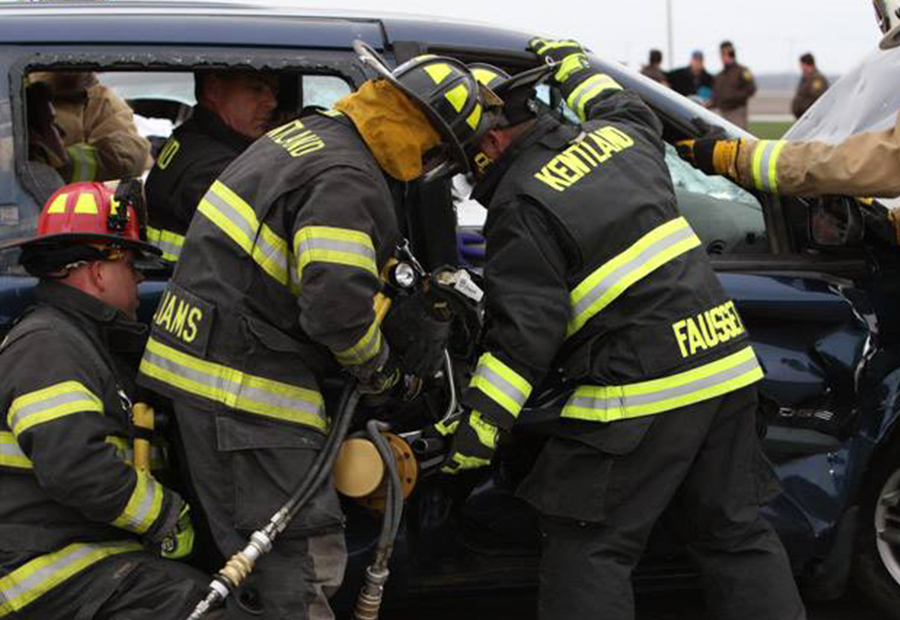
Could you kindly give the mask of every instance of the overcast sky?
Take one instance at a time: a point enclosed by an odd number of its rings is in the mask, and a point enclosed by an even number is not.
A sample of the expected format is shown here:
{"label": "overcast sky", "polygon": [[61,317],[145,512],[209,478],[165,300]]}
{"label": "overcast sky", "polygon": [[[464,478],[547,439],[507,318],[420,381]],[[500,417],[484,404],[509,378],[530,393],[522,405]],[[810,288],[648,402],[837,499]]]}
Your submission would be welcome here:
{"label": "overcast sky", "polygon": [[[673,11],[673,65],[685,65],[693,49],[702,49],[706,54],[708,69],[719,69],[718,44],[724,37],[734,40],[740,61],[756,72],[796,72],[798,56],[808,50],[814,53],[821,69],[830,74],[843,73],[875,47],[880,37],[870,0],[801,1],[797,0],[670,0]],[[334,0],[333,7],[371,11],[388,10],[477,20],[531,32],[576,38],[600,54],[636,66],[644,63],[649,49],[656,46],[667,53],[666,0]]]}

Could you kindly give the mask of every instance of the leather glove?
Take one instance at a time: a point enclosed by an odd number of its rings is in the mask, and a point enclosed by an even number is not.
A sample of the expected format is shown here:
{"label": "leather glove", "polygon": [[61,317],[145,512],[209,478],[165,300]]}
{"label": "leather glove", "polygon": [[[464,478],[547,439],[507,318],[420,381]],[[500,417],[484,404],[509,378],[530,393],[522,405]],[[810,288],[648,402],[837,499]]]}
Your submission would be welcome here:
{"label": "leather glove", "polygon": [[533,38],[528,45],[528,49],[533,52],[544,62],[552,61],[559,67],[553,77],[556,82],[561,85],[567,81],[573,75],[584,69],[591,69],[590,63],[584,49],[576,40],[555,40],[539,38]]}
{"label": "leather glove", "polygon": [[501,430],[491,422],[483,417],[480,412],[473,410],[458,427],[453,435],[452,446],[447,460],[440,470],[445,473],[455,474],[463,470],[470,470],[489,466],[501,437]]}
{"label": "leather glove", "polygon": [[703,172],[710,175],[722,175],[739,182],[740,178],[737,169],[737,161],[740,150],[744,145],[744,139],[728,139],[702,138],[679,141],[676,145],[677,152],[684,159]]}
{"label": "leather glove", "polygon": [[167,533],[162,540],[160,544],[161,548],[161,556],[166,559],[175,560],[187,557],[192,551],[195,537],[194,530],[190,517],[190,508],[188,504],[184,504],[182,508],[174,529]]}
{"label": "leather glove", "polygon": [[382,326],[383,334],[390,344],[392,353],[397,357],[397,364],[403,373],[426,379],[433,377],[442,367],[445,361],[444,353],[450,335],[451,321],[435,318],[431,307],[435,301],[421,291],[407,298],[395,301]]}
{"label": "leather glove", "polygon": [[357,375],[358,382],[357,389],[361,394],[372,395],[378,395],[383,394],[393,388],[400,381],[402,374],[393,355],[389,354],[386,361],[379,367],[364,376]]}

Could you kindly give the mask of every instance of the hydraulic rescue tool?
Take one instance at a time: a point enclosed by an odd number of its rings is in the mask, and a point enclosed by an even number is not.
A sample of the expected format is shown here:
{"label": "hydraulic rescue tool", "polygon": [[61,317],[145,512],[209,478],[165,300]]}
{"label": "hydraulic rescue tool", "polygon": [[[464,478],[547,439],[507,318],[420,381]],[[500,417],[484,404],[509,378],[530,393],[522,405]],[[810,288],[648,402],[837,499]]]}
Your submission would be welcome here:
{"label": "hydraulic rescue tool", "polygon": [[[252,534],[246,546],[232,557],[210,582],[208,594],[195,608],[187,620],[200,620],[210,610],[224,603],[225,599],[240,586],[252,571],[259,558],[270,551],[278,537],[329,476],[336,475],[338,489],[350,496],[360,498],[366,505],[383,513],[382,526],[373,562],[367,569],[354,613],[355,620],[377,620],[385,584],[389,575],[388,565],[401,521],[404,500],[414,487],[420,467],[408,442],[421,435],[420,431],[397,435],[387,433],[391,425],[374,419],[367,423],[364,431],[345,442],[361,395],[353,379],[345,384],[327,438],[308,475],[285,503],[270,519],[266,525]],[[453,316],[454,297],[460,297],[472,305],[477,305],[483,293],[466,271],[445,269],[434,275],[428,274],[413,256],[407,241],[397,248],[397,259],[389,261],[382,274],[384,287],[373,302],[378,322],[385,318],[395,297],[410,295],[417,290],[435,293],[435,310],[446,313],[448,320]],[[445,371],[450,387],[450,406],[444,419],[458,414],[450,357],[445,351]],[[339,467],[334,464],[340,453],[346,457]],[[427,466],[439,465],[439,458]],[[373,458],[376,454],[380,463],[376,464]]]}

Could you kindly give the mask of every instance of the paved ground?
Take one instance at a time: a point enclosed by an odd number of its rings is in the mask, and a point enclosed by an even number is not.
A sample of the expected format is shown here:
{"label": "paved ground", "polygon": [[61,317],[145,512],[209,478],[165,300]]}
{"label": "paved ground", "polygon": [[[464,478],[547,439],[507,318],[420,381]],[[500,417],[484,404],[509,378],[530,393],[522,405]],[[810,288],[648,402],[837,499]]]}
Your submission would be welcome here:
{"label": "paved ground", "polygon": [[[535,620],[534,603],[516,598],[495,597],[488,599],[460,599],[435,603],[434,607],[392,611],[381,614],[387,620],[420,620],[424,617],[430,620]],[[661,595],[647,595],[638,598],[638,620],[711,620],[704,615],[703,606],[698,593],[678,593]],[[884,616],[859,600],[857,595],[849,595],[845,599],[825,604],[810,605],[809,610],[809,620],[885,620]]]}

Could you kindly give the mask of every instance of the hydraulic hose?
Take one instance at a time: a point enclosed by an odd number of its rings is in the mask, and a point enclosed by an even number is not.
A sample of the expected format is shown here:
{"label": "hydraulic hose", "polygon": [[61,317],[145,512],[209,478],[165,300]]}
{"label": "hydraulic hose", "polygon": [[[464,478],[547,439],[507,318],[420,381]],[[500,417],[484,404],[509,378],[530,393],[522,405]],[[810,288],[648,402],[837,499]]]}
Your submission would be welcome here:
{"label": "hydraulic hose", "polygon": [[387,474],[387,495],[385,499],[385,511],[374,560],[366,569],[365,582],[359,593],[353,616],[354,620],[377,620],[383,596],[384,586],[389,576],[389,562],[402,519],[403,497],[397,466],[393,450],[380,431],[389,429],[387,424],[371,419],[366,426],[366,431],[384,463]]}
{"label": "hydraulic hose", "polygon": [[321,451],[314,462],[309,473],[288,500],[271,518],[266,526],[252,534],[246,547],[234,555],[210,582],[208,594],[195,608],[187,620],[200,620],[212,609],[222,604],[231,593],[238,588],[252,571],[259,558],[271,550],[276,539],[319,488],[331,472],[341,445],[348,432],[360,395],[356,388],[356,380],[350,380],[343,389],[333,427]]}

